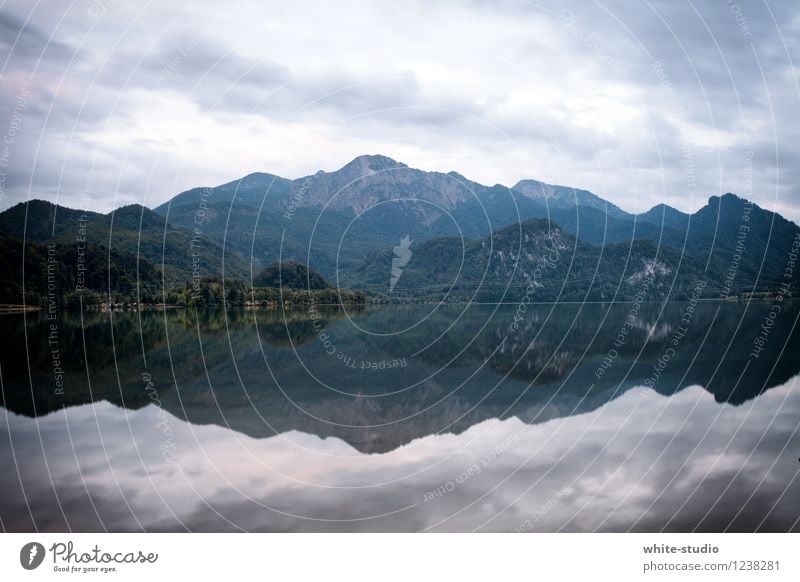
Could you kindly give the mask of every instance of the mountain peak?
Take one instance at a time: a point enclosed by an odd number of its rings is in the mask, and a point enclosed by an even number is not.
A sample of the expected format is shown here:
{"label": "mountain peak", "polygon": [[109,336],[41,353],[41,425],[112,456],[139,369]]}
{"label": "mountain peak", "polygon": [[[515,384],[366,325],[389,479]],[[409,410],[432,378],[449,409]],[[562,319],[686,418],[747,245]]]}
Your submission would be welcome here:
{"label": "mountain peak", "polygon": [[519,192],[525,196],[539,202],[543,203],[552,208],[569,208],[577,206],[592,207],[601,210],[611,216],[618,218],[628,218],[628,214],[612,203],[588,191],[571,187],[548,184],[537,180],[523,179],[516,183],[512,189]]}
{"label": "mountain peak", "polygon": [[147,213],[153,212],[152,210],[140,204],[136,203],[121,206],[106,214],[109,215],[118,214]]}
{"label": "mountain peak", "polygon": [[245,189],[252,189],[267,188],[281,182],[286,182],[286,179],[280,177],[273,174],[262,172],[253,172],[241,178],[224,184],[218,187],[224,189],[241,191]]}
{"label": "mountain peak", "polygon": [[408,166],[384,155],[360,155],[344,166],[341,170],[356,170],[362,173],[379,171],[400,168],[407,168]]}
{"label": "mountain peak", "polygon": [[[753,210],[764,210],[755,203],[737,195],[732,193],[726,193],[720,196],[715,194],[709,197],[707,205],[697,212],[733,213],[740,213],[745,205],[751,205]],[[772,214],[771,211],[766,210],[767,214]]]}
{"label": "mountain peak", "polygon": [[745,203],[749,201],[736,195],[732,193],[726,193],[721,196],[713,195],[709,197],[708,201],[708,205],[712,206],[721,203],[719,202],[724,202],[729,204],[734,203]]}
{"label": "mountain peak", "polygon": [[688,227],[690,215],[680,211],[664,203],[661,203],[654,206],[646,212],[636,215],[635,219],[642,222],[649,223],[660,228],[672,228],[678,230],[684,230]]}
{"label": "mountain peak", "polygon": [[26,206],[30,209],[48,209],[55,208],[56,204],[46,200],[40,199],[30,199],[18,203],[8,209],[9,210],[15,210],[24,212]]}
{"label": "mountain peak", "polygon": [[115,228],[126,228],[133,231],[138,231],[142,232],[148,229],[163,230],[166,226],[166,222],[162,216],[154,211],[140,204],[133,203],[119,208],[105,215],[110,218]]}
{"label": "mountain peak", "polygon": [[521,191],[522,188],[541,187],[545,185],[545,184],[537,180],[529,179],[522,179],[517,182],[512,188]]}
{"label": "mountain peak", "polygon": [[638,215],[638,217],[649,217],[662,216],[668,218],[678,218],[683,219],[688,218],[688,214],[664,203],[659,203],[651,208],[647,211]]}

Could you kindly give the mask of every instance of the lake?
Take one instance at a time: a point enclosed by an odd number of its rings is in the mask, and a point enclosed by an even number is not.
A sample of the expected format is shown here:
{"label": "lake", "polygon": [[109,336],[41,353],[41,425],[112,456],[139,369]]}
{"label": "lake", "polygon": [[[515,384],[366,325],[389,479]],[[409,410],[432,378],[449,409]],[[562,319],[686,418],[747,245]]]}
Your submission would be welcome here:
{"label": "lake", "polygon": [[0,426],[0,524],[5,531],[791,531],[800,530],[800,384],[799,303],[741,302],[500,305],[392,305],[351,308],[312,307],[195,312],[190,310],[30,313],[0,315],[3,405]]}

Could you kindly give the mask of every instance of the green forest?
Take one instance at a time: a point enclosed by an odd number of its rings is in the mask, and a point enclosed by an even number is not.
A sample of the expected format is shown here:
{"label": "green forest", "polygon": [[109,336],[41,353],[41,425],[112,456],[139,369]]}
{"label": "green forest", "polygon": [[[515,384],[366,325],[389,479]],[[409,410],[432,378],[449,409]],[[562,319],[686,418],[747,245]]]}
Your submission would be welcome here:
{"label": "green forest", "polygon": [[222,278],[218,276],[197,276],[179,285],[164,277],[161,270],[144,257],[109,250],[103,246],[92,244],[79,245],[28,243],[24,244],[15,237],[0,236],[0,304],[33,306],[45,308],[51,305],[70,308],[95,305],[132,306],[164,305],[185,306],[299,305],[312,303],[327,305],[365,303],[368,297],[362,291],[336,290],[316,271],[296,262],[276,263],[263,270],[250,285],[239,278]]}

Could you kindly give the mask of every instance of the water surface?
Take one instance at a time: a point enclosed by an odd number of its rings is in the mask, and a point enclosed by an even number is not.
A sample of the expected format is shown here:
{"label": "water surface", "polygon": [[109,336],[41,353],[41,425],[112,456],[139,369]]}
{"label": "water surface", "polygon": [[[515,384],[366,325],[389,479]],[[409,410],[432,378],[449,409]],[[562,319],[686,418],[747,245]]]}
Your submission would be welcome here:
{"label": "water surface", "polygon": [[3,407],[0,417],[0,456],[6,469],[0,477],[0,518],[5,531],[84,531],[425,531],[797,531],[800,514],[800,438],[798,306],[787,300],[775,317],[772,303],[703,302],[699,303],[554,305],[389,306],[344,311],[324,307],[272,310],[60,313],[51,321],[45,313],[6,315],[1,318]]}

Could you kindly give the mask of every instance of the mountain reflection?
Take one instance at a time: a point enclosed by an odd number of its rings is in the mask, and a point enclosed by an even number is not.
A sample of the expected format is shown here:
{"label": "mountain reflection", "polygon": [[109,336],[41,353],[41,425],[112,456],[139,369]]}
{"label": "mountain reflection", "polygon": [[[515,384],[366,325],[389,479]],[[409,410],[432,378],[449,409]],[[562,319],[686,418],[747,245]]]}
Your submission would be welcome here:
{"label": "mountain reflection", "polygon": [[[258,439],[293,431],[341,439],[362,453],[385,453],[427,435],[462,432],[487,419],[517,419],[529,425],[597,410],[636,386],[648,386],[666,397],[698,384],[720,403],[739,405],[792,378],[800,371],[800,337],[792,331],[798,316],[798,305],[786,302],[757,358],[752,349],[770,309],[769,303],[701,302],[693,309],[690,323],[685,322],[688,303],[644,304],[529,305],[522,315],[516,306],[382,306],[355,311],[330,308],[261,310],[67,313],[50,322],[44,313],[2,316],[0,324],[4,345],[2,352],[3,405],[13,413],[37,417],[66,407],[104,401],[132,410],[154,404],[154,393],[164,411],[195,425],[218,425]],[[51,325],[55,325],[64,383],[63,395],[56,393],[50,345]],[[151,390],[142,379],[144,373],[152,380]]]}

